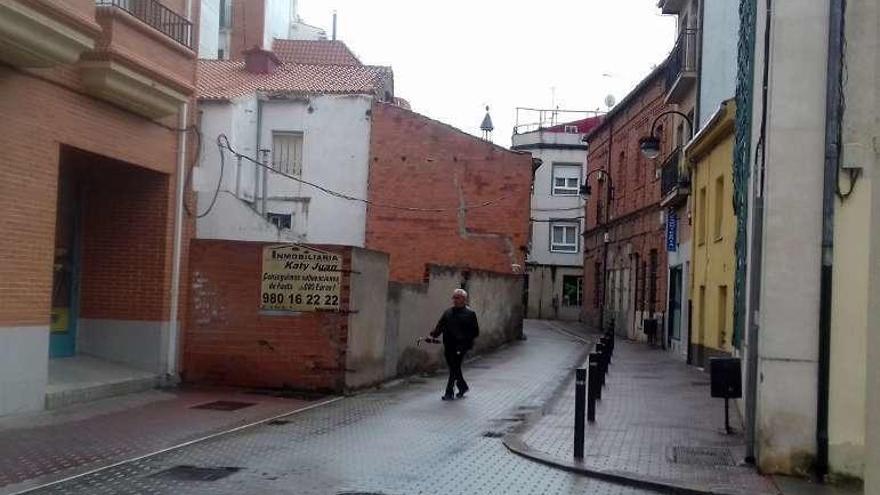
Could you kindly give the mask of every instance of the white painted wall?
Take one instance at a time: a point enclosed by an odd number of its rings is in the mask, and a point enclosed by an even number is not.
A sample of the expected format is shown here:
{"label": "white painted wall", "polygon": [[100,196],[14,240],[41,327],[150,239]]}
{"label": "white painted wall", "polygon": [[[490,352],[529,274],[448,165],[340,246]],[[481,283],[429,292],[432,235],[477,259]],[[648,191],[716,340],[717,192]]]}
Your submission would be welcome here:
{"label": "white painted wall", "polygon": [[45,326],[30,326],[26,327],[0,327],[0,416],[43,410],[48,377],[49,328]]}
{"label": "white painted wall", "polygon": [[[246,202],[255,200],[254,183],[262,184],[262,180],[255,175],[259,168],[247,162],[242,163],[238,198],[236,195],[236,162],[228,154],[218,200],[210,214],[198,220],[197,233],[198,238],[212,238],[246,240],[288,240],[302,242],[364,246],[365,238],[366,204],[334,197],[302,183],[270,173],[268,179],[267,211],[275,213],[294,213],[292,229],[280,231],[259,215],[261,193],[256,195],[256,211]],[[371,122],[367,114],[372,104],[371,97],[356,94],[267,101],[262,104],[260,149],[272,149],[272,130],[303,132],[303,167],[301,179],[356,198],[367,198],[369,142]],[[219,177],[220,161],[216,140],[218,134],[226,132],[233,147],[244,155],[257,156],[256,136],[259,110],[256,97],[251,96],[229,103],[207,103],[202,106],[203,146],[199,169],[193,184],[199,193],[199,213],[206,211]]]}
{"label": "white painted wall", "polygon": [[199,36],[198,57],[204,59],[216,59],[218,54],[220,33],[220,0],[201,0],[201,6],[199,24]]}
{"label": "white painted wall", "polygon": [[294,4],[291,0],[263,0],[265,3],[265,24],[263,46],[268,49],[272,47],[272,43],[274,38],[285,39],[288,37],[290,26],[295,19]]}
{"label": "white painted wall", "polygon": [[[774,11],[768,103],[769,115],[767,126],[763,255],[759,314],[754,315],[751,306],[747,312],[750,320],[759,326],[758,340],[757,442],[759,467],[765,472],[796,472],[806,468],[815,454],[818,338],[818,321],[825,94],[828,12],[827,2],[803,2],[799,0],[775,0]],[[765,0],[758,1],[754,115],[752,144],[757,145],[760,125]]]}
{"label": "white painted wall", "polygon": [[696,118],[698,130],[705,125],[724,100],[731,98],[735,95],[737,68],[737,51],[739,20],[738,11],[740,3],[727,0],[703,0],[704,4],[702,39],[702,56],[700,72],[701,79],[699,101],[700,115]]}

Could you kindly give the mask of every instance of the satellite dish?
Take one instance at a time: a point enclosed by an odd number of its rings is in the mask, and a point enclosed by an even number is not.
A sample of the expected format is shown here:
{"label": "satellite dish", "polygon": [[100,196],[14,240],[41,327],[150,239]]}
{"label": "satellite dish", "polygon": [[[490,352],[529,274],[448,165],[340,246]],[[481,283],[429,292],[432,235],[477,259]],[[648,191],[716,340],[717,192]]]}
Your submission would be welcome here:
{"label": "satellite dish", "polygon": [[606,106],[606,107],[611,108],[616,104],[616,100],[614,96],[610,94],[605,97],[605,98],[604,102]]}

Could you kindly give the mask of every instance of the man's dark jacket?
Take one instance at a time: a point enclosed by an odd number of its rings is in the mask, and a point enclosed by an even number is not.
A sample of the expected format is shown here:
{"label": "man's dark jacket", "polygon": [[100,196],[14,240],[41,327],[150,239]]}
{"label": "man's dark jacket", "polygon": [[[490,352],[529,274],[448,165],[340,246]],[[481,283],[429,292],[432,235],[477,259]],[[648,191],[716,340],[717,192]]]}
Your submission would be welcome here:
{"label": "man's dark jacket", "polygon": [[464,351],[470,350],[473,346],[473,342],[479,336],[479,328],[475,312],[468,307],[456,308],[458,307],[451,307],[444,312],[431,335],[437,338],[442,332],[444,346],[447,350]]}

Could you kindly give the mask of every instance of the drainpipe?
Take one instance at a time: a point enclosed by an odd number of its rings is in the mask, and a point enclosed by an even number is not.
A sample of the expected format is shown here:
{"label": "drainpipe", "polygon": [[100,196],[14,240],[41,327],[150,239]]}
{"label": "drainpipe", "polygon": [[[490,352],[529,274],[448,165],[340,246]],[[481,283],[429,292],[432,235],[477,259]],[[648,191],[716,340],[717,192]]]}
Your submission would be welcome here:
{"label": "drainpipe", "polygon": [[825,140],[825,156],[822,207],[822,248],[820,290],[818,392],[817,409],[817,451],[816,474],[822,481],[829,472],[828,446],[829,442],[828,426],[829,417],[831,323],[834,220],[835,192],[840,156],[842,111],[841,103],[844,0],[831,0],[830,5],[827,71]]}
{"label": "drainpipe", "polygon": [[748,308],[747,359],[748,369],[746,377],[746,429],[747,435],[746,462],[757,463],[757,423],[758,353],[760,323],[759,318],[761,303],[760,299],[761,285],[764,210],[763,188],[766,157],[766,131],[768,108],[768,91],[771,50],[772,0],[766,0],[766,7],[764,33],[764,55],[762,72],[761,107],[761,120],[754,166],[751,219],[752,217],[751,254],[748,258],[749,270]]}
{"label": "drainpipe", "polygon": [[[185,195],[186,157],[189,104],[183,102],[178,113],[179,117],[178,126],[179,130],[177,168],[177,185],[175,205],[175,225],[173,237],[173,246],[168,343],[167,355],[166,377],[175,377],[178,370],[180,343],[179,315],[181,266],[184,212],[183,204]],[[192,0],[187,0],[186,5],[187,20],[192,20]]]}
{"label": "drainpipe", "polygon": [[[256,140],[254,148],[254,159],[259,163],[261,158],[260,156],[263,114],[263,101],[259,94],[257,94],[257,111],[256,134]],[[260,166],[255,165],[254,186],[254,203],[253,208],[259,212],[257,191],[261,182],[261,172],[265,173],[265,170],[261,170]],[[260,191],[264,194],[265,194],[265,191]]]}

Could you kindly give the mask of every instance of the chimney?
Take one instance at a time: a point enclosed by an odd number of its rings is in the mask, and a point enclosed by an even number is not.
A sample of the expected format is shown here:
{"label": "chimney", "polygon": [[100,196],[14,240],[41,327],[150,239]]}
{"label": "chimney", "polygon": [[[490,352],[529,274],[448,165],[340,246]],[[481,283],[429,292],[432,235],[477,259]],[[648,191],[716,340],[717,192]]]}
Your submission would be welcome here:
{"label": "chimney", "polygon": [[248,72],[262,74],[272,74],[282,63],[272,51],[262,49],[258,45],[244,52],[246,69]]}

